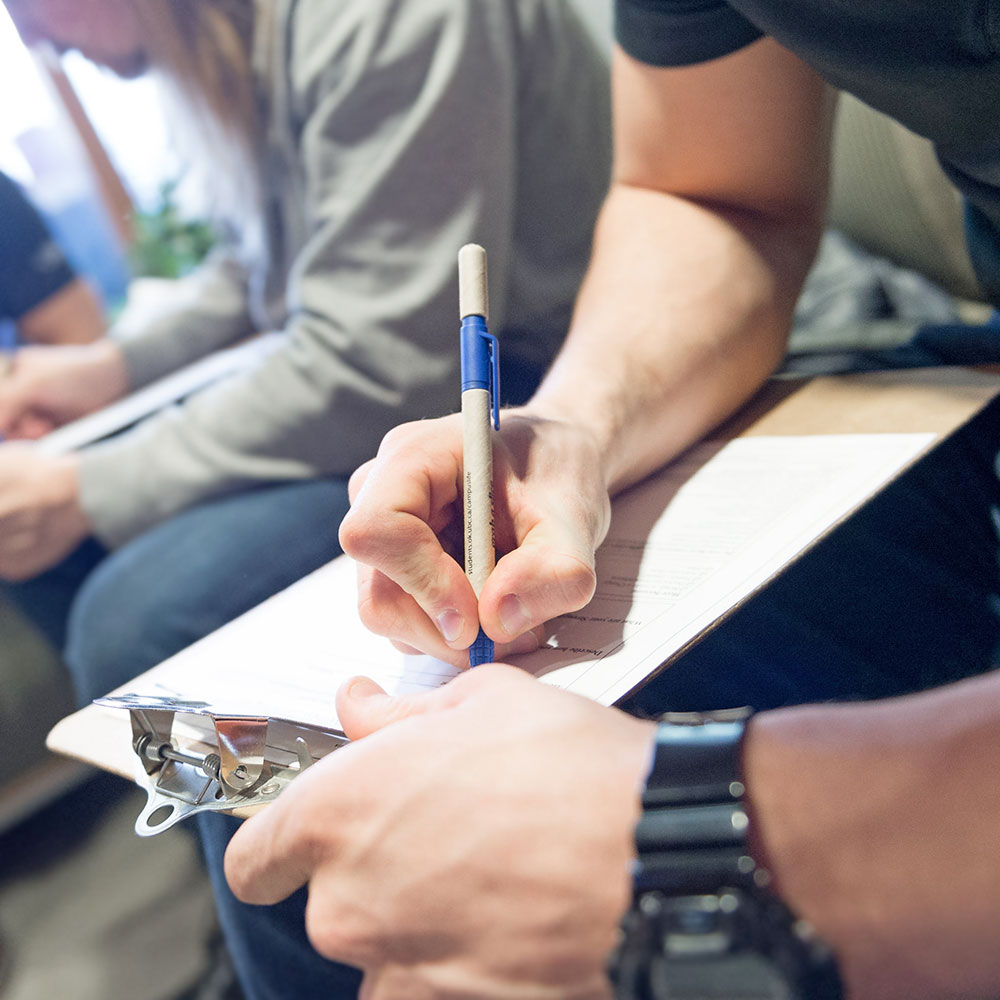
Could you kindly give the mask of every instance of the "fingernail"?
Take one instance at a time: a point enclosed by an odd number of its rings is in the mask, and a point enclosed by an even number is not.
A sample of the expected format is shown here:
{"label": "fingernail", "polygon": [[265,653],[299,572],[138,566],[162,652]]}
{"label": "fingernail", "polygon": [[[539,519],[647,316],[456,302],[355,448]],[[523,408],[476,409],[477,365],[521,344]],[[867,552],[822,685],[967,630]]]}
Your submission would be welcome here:
{"label": "fingernail", "polygon": [[447,609],[438,615],[436,620],[438,628],[444,638],[448,642],[453,642],[458,638],[462,631],[464,624],[464,620],[460,614],[454,609]]}
{"label": "fingernail", "polygon": [[529,630],[516,638],[508,645],[507,652],[512,655],[524,654],[536,651],[540,645],[539,639],[533,631]]}
{"label": "fingernail", "polygon": [[501,625],[509,635],[516,636],[525,631],[531,623],[530,619],[523,604],[515,594],[508,594],[500,600],[498,610]]}
{"label": "fingernail", "polygon": [[347,690],[347,695],[352,698],[366,698],[381,694],[383,693],[380,687],[372,680],[366,677],[359,677],[349,682]]}

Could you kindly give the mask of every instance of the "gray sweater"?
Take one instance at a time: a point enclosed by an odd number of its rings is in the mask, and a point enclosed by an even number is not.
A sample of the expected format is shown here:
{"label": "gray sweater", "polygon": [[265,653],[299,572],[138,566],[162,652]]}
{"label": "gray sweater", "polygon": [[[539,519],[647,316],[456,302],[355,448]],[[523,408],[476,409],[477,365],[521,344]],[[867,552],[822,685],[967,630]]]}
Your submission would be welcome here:
{"label": "gray sweater", "polygon": [[565,0],[259,0],[253,60],[260,98],[268,228],[266,253],[252,269],[217,258],[187,283],[183,304],[122,344],[134,387],[256,331],[280,330],[283,344],[253,368],[204,390],[121,436],[84,450],[80,463],[81,501],[99,539],[114,547],[193,503],[272,481],[348,474],[374,454],[384,433],[397,423],[453,411],[459,407],[457,249],[466,242],[480,242],[489,252],[491,324],[505,358],[543,367],[556,352],[568,325],[572,301],[588,258],[593,223],[608,182],[610,133],[606,65]]}

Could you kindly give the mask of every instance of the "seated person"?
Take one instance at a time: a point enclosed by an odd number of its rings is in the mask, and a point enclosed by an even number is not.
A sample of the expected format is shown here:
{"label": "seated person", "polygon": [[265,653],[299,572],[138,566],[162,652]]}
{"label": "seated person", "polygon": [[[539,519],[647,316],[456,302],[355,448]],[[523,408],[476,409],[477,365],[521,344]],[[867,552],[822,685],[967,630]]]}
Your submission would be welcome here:
{"label": "seated person", "polygon": [[209,352],[260,332],[279,330],[282,345],[244,374],[228,378],[126,433],[71,456],[50,457],[23,441],[0,445],[0,570],[7,592],[64,652],[82,701],[105,692],[195,640],[339,553],[337,526],[348,505],[346,478],[397,421],[446,413],[459,405],[456,246],[476,240],[490,247],[495,329],[504,339],[504,385],[510,401],[526,399],[561,341],[589,252],[593,220],[607,186],[609,164],[607,66],[586,30],[562,0],[482,4],[469,0],[256,3],[93,0],[72,6],[53,0],[5,0],[25,41],[47,40],[61,50],[74,48],[123,75],[157,72],[183,114],[178,127],[200,158],[196,165],[233,240],[179,290],[172,307],[143,331],[91,345],[32,352],[0,386],[0,433],[17,432],[26,420],[61,425]]}
{"label": "seated person", "polygon": [[[605,964],[631,892],[659,887],[654,908],[690,887],[716,906],[687,916],[749,911],[749,950],[789,983],[769,989],[712,961],[678,995],[836,997],[840,987],[812,932],[833,951],[850,1000],[986,1000],[1000,995],[1000,863],[997,852],[1000,690],[996,543],[998,408],[994,405],[670,669],[633,708],[703,710],[750,703],[759,709],[712,776],[697,762],[661,770],[661,751],[677,730],[603,708],[501,666],[482,666],[435,691],[393,700],[363,679],[347,684],[337,703],[346,732],[358,741],[320,762],[232,839],[224,869],[239,899],[270,904],[308,887],[308,935],[320,954],[364,969],[364,997],[608,997]],[[615,172],[567,343],[530,403],[503,415],[495,445],[496,531],[501,557],[478,598],[450,551],[462,474],[461,421],[453,417],[396,428],[352,482],[353,508],[340,529],[345,550],[361,561],[360,600],[365,622],[396,642],[462,665],[481,624],[501,657],[548,619],[584,607],[595,590],[594,553],[608,528],[609,499],[697,441],[753,393],[782,358],[793,307],[823,221],[833,102],[824,80],[853,91],[934,140],[946,170],[966,199],[969,247],[985,297],[1000,305],[999,22],[979,5],[755,0],[617,0],[618,48],[614,56]],[[678,938],[705,952],[726,938],[698,937],[698,919],[635,941],[643,918],[635,912],[625,939],[637,982],[619,965],[619,997],[666,998],[699,953],[663,961]],[[694,816],[674,818],[675,840],[649,832],[670,797],[690,803],[685,780],[734,810],[709,835]],[[698,868],[683,845],[737,848],[727,864]],[[649,842],[663,848],[657,869],[631,866],[648,858]],[[303,949],[288,976],[305,977],[310,954]]]}
{"label": "seated person", "polygon": [[0,289],[0,320],[13,321],[19,341],[40,344],[81,344],[96,340],[105,333],[105,320],[99,300],[86,281],[77,276],[60,248],[53,239],[45,222],[24,191],[7,175],[0,172]]}
{"label": "seated person", "polygon": [[[347,479],[396,422],[452,412],[460,402],[457,248],[480,242],[490,253],[492,331],[502,339],[501,390],[511,404],[527,399],[565,334],[610,171],[607,63],[566,0],[300,0],[296,4],[222,0],[4,0],[26,42],[46,39],[62,50],[73,48],[125,76],[155,70],[182,109],[216,207],[237,237],[184,285],[172,310],[129,338],[34,354],[0,385],[0,433],[29,417],[62,424],[213,350],[260,332],[280,331],[281,346],[249,371],[222,381],[112,440],[55,459],[24,440],[0,444],[0,575],[5,593],[39,624],[63,654],[83,703],[173,654],[340,553],[337,526],[348,506]],[[289,982],[279,938],[257,949],[233,948],[241,981],[250,996],[354,995],[356,974],[325,965],[317,989]],[[230,942],[257,910],[228,906],[221,915]],[[298,911],[293,936],[305,939]]]}

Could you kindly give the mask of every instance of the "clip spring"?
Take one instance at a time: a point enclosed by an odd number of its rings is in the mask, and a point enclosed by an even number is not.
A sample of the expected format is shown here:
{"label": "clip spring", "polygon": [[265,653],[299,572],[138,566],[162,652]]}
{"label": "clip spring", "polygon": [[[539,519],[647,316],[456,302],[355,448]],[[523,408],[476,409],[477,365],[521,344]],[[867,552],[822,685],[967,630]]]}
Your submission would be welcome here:
{"label": "clip spring", "polygon": [[281,720],[253,717],[230,717],[208,713],[189,714],[168,709],[136,706],[129,708],[139,783],[147,789],[147,802],[136,821],[135,830],[140,836],[150,836],[168,829],[181,820],[202,811],[226,811],[273,801],[290,781],[318,759],[348,742],[343,734],[314,729]]}

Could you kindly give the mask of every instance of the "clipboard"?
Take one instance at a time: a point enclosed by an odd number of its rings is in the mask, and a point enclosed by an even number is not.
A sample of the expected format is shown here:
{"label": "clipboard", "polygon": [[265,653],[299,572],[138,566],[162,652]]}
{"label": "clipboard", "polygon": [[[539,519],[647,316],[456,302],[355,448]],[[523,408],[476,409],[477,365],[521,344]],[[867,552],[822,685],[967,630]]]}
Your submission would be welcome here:
{"label": "clipboard", "polygon": [[[273,801],[296,775],[347,742],[331,703],[340,680],[392,659],[410,660],[391,678],[390,690],[400,693],[446,682],[455,669],[423,657],[402,657],[383,639],[366,632],[355,613],[353,564],[342,556],[119,690],[59,722],[48,735],[49,748],[133,779],[147,791],[147,803],[136,824],[137,833],[148,837],[202,810],[226,811],[244,817]],[[541,678],[613,705],[676,659],[902,471],[979,412],[1000,393],[1000,374],[950,368],[884,372],[827,378],[773,381],[700,447],[717,460],[730,446],[767,452],[799,440],[812,453],[844,445],[860,452],[874,440],[885,444],[885,460],[874,457],[870,474],[837,500],[820,528],[805,520],[798,535],[768,561],[735,572],[736,559],[722,568],[733,575],[716,599],[689,620],[669,622],[669,642],[655,634],[666,619],[637,641],[638,653],[617,667],[614,653],[589,661],[587,648],[566,668],[536,670]],[[611,543],[619,517],[670,497],[668,512],[682,492],[663,492],[673,471],[696,465],[697,449],[664,472],[615,500]],[[306,705],[291,698],[300,679],[281,667],[288,659],[287,636],[297,629],[306,635],[294,656],[317,655],[312,699]],[[600,616],[575,615],[560,626],[572,642],[588,629],[604,629]],[[610,670],[616,683],[588,689],[589,678]],[[342,653],[345,660],[324,684],[330,658]],[[334,637],[334,646],[315,652],[324,635]],[[652,509],[650,523],[663,519]]]}
{"label": "clipboard", "polygon": [[135,829],[140,836],[152,836],[190,816],[206,810],[229,812],[270,803],[298,775],[318,760],[349,741],[340,729],[325,729],[267,715],[233,715],[231,707],[164,696],[125,694],[98,699],[95,704],[106,708],[128,710],[131,731],[135,782],[147,791],[147,801],[136,820]]}

